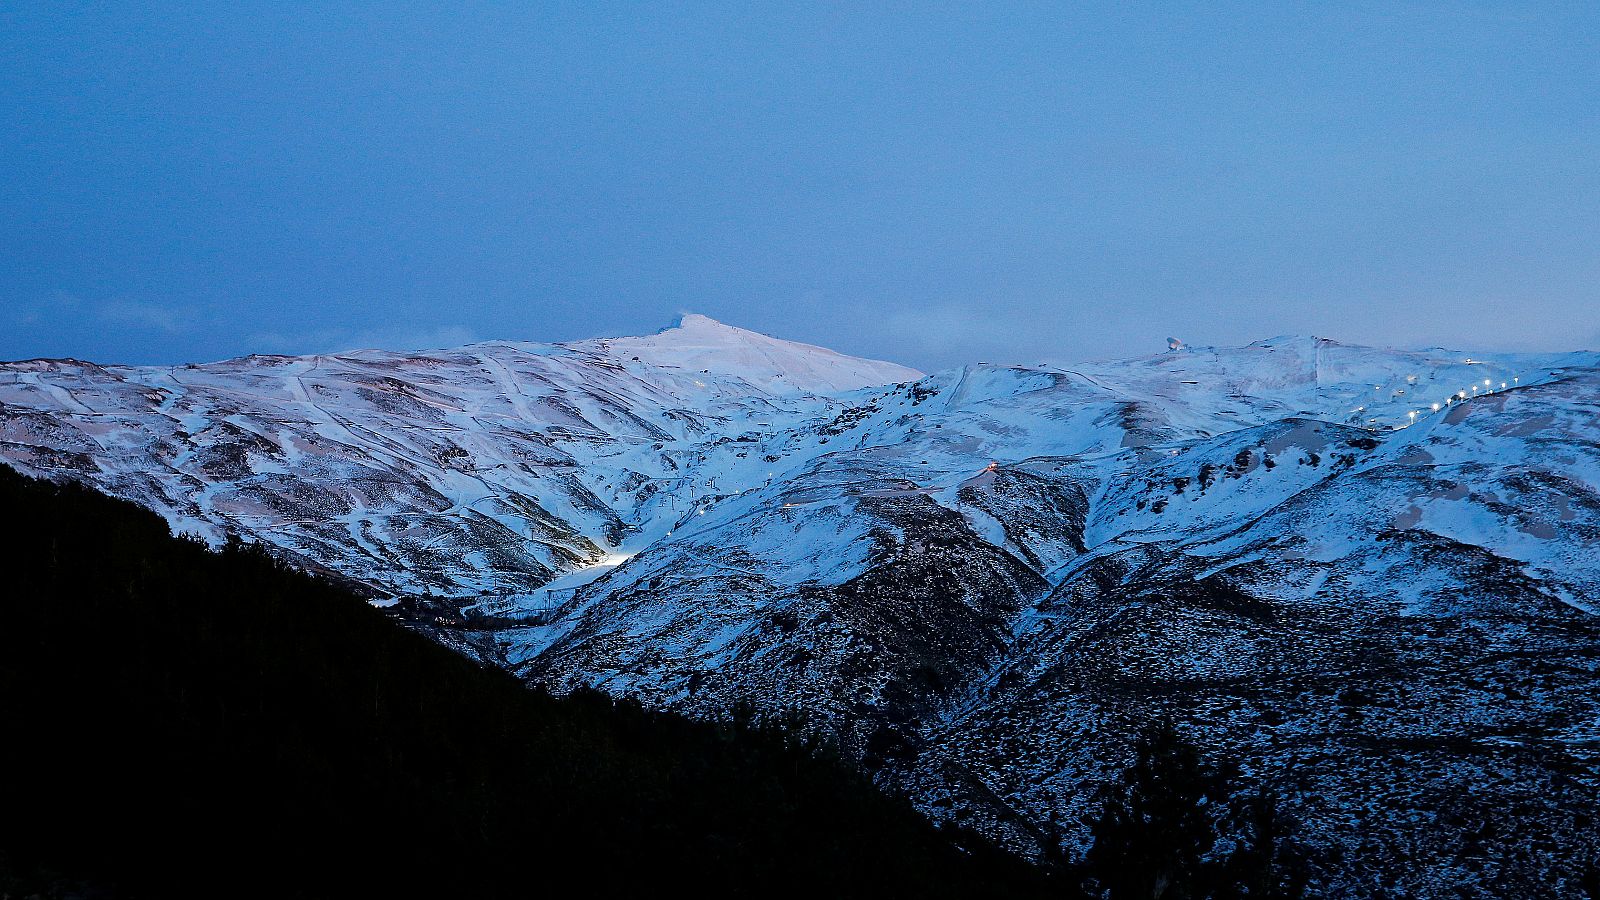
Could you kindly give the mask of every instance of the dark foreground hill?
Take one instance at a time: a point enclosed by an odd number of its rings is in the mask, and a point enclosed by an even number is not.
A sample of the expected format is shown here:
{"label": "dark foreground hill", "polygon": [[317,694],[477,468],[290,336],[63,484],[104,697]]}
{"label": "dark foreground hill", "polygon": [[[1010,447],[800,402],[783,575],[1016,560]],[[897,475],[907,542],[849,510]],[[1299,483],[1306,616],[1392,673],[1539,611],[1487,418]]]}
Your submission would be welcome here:
{"label": "dark foreground hill", "polygon": [[404,629],[355,597],[240,545],[212,553],[196,542],[171,537],[160,516],[84,489],[28,479],[0,466],[0,895],[85,885],[109,896],[544,896],[561,887],[599,896],[636,891],[663,897],[688,887],[705,896],[1036,896],[1048,889],[1039,873],[964,837],[936,831],[903,803],[886,798],[833,762],[767,729],[691,722],[591,694],[557,699],[529,690],[505,673],[482,667]]}

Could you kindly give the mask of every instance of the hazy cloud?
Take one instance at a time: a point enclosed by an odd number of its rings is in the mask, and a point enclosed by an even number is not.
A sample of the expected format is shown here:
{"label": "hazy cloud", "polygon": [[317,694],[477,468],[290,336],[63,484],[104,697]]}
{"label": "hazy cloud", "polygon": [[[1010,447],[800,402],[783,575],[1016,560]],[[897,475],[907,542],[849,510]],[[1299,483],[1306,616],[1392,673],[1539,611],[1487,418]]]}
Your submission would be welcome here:
{"label": "hazy cloud", "polygon": [[170,305],[150,302],[118,300],[94,304],[93,311],[95,317],[106,323],[153,330],[169,334],[175,334],[188,331],[195,327],[200,313],[196,307],[188,305]]}
{"label": "hazy cloud", "polygon": [[886,321],[891,332],[916,351],[943,355],[953,351],[971,352],[975,348],[992,346],[1002,342],[1014,342],[1025,323],[1023,317],[967,305],[943,305],[915,310],[903,310],[892,313]]}
{"label": "hazy cloud", "polygon": [[902,308],[880,318],[878,343],[896,349],[898,359],[931,360],[934,369],[982,361],[997,363],[1029,363],[1073,353],[1076,347],[1063,347],[1063,339],[1071,339],[1074,330],[1065,318],[981,303],[944,303],[921,308]]}
{"label": "hazy cloud", "polygon": [[84,304],[82,300],[64,292],[57,292],[43,299],[15,301],[7,305],[5,320],[16,326],[31,326],[49,324],[58,317],[80,313]]}
{"label": "hazy cloud", "polygon": [[319,329],[301,333],[263,332],[252,335],[251,341],[262,352],[293,354],[330,353],[366,349],[403,350],[420,350],[456,347],[474,342],[477,338],[471,330],[462,325],[440,325],[410,328],[402,327],[387,329]]}
{"label": "hazy cloud", "polygon": [[117,300],[90,302],[66,292],[56,292],[45,298],[18,302],[10,306],[6,318],[12,325],[62,329],[89,324],[95,324],[158,332],[170,335],[194,331],[202,312],[197,306],[190,304],[170,304],[145,301]]}

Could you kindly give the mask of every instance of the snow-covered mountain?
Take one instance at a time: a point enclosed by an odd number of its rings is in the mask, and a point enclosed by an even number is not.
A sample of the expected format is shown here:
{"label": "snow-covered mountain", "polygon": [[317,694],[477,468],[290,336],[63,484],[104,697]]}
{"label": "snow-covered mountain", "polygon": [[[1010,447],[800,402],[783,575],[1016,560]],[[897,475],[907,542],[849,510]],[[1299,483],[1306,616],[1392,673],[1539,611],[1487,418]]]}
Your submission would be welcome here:
{"label": "snow-covered mountain", "polygon": [[1140,723],[1167,716],[1282,795],[1324,892],[1341,896],[1570,895],[1600,848],[1592,811],[1600,797],[1600,560],[1600,353],[1532,355],[1377,350],[1300,337],[1075,366],[974,366],[930,376],[689,317],[661,335],[552,345],[488,343],[448,351],[247,358],[198,367],[134,368],[39,360],[0,366],[0,456],[29,473],[78,478],[161,511],[178,527],[218,540],[231,532],[367,586],[377,599],[434,595],[417,627],[555,690],[588,685],[696,715],[716,715],[738,704],[811,722],[933,817],[978,827],[1022,851],[1081,847],[1091,787],[1116,772]]}
{"label": "snow-covered mountain", "polygon": [[761,485],[792,455],[785,436],[801,422],[834,416],[847,404],[813,391],[852,389],[921,377],[909,368],[842,356],[688,316],[679,326],[650,337],[551,345],[495,342],[421,354],[368,351],[317,357],[254,356],[196,367],[106,367],[70,360],[33,360],[0,367],[0,452],[25,471],[69,473],[164,512],[177,528],[217,541],[231,533],[266,542],[307,566],[340,573],[384,596],[417,594],[517,596],[562,575],[601,566],[655,540],[698,499]]}
{"label": "snow-covered mountain", "polygon": [[828,394],[915,380],[923,376],[915,370],[891,363],[847,357],[824,348],[774,338],[729,326],[699,314],[684,315],[676,326],[653,336],[606,339],[583,342],[572,346],[618,358],[641,361],[655,368],[712,374],[740,379],[754,392],[779,395]]}

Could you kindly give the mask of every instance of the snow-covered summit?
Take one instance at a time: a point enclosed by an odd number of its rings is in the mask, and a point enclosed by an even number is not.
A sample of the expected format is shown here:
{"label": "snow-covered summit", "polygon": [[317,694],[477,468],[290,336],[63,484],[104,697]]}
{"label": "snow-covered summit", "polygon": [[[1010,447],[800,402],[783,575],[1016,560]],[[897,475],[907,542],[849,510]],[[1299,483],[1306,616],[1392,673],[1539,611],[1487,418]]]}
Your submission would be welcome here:
{"label": "snow-covered summit", "polygon": [[689,316],[660,334],[554,344],[491,342],[451,350],[244,358],[194,367],[124,367],[42,360],[0,364],[0,459],[31,474],[82,481],[160,511],[179,528],[219,540],[230,532],[432,612],[412,624],[555,691],[586,685],[692,714],[719,715],[742,703],[779,716],[799,711],[933,817],[960,821],[1024,850],[1080,843],[1086,804],[1140,720],[1169,717],[1236,757],[1290,802],[1299,841],[1317,853],[1322,897],[1431,896],[1429,884],[1468,885],[1467,896],[1565,896],[1575,870],[1562,860],[1455,859],[1487,816],[1580,862],[1600,857],[1600,838],[1571,824],[1600,804],[1600,699],[1593,690],[1600,653],[1600,353],[1509,354],[1387,350],[1290,335],[1240,347],[1194,347],[1127,360],[1030,366],[972,365],[930,376]]}
{"label": "snow-covered summit", "polygon": [[650,336],[601,339],[568,345],[601,349],[616,357],[665,368],[736,377],[778,394],[835,393],[917,380],[923,373],[897,364],[846,356],[822,347],[780,339],[725,324],[700,314],[687,314],[674,326]]}

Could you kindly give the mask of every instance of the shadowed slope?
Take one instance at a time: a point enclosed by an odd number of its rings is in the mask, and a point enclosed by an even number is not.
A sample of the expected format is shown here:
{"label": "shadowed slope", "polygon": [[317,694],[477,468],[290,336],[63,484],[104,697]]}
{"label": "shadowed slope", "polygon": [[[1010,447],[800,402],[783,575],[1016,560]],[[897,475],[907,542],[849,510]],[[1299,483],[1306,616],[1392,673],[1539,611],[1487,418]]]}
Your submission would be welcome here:
{"label": "shadowed slope", "polygon": [[0,600],[0,805],[0,876],[61,870],[126,896],[534,896],[564,884],[598,896],[645,887],[726,895],[905,896],[1035,895],[1036,875],[976,844],[963,853],[909,810],[769,730],[692,723],[590,694],[555,701],[433,644],[333,586],[291,571],[259,552],[233,545],[219,553],[170,536],[158,516],[80,488],[32,481],[0,467],[0,562],[7,586]]}

